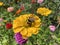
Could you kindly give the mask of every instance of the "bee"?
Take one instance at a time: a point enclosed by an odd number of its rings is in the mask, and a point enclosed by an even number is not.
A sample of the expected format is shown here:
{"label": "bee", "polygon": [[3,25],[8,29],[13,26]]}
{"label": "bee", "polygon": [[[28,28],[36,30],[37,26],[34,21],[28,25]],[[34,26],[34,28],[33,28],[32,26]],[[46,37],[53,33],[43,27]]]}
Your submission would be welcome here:
{"label": "bee", "polygon": [[28,21],[27,22],[28,25],[31,26],[35,19],[33,17],[29,17]]}

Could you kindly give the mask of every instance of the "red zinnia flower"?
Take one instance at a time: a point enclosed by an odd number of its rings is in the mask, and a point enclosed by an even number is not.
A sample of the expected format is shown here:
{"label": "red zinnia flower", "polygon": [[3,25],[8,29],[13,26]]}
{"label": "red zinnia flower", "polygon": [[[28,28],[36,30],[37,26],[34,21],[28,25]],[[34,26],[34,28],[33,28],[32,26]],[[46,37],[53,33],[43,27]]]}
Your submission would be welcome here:
{"label": "red zinnia flower", "polygon": [[36,3],[36,0],[32,0],[31,3]]}
{"label": "red zinnia flower", "polygon": [[7,23],[6,25],[6,29],[8,29],[12,28],[12,24],[11,23]]}
{"label": "red zinnia flower", "polygon": [[25,9],[24,3],[23,5],[22,3],[20,9],[23,10]]}

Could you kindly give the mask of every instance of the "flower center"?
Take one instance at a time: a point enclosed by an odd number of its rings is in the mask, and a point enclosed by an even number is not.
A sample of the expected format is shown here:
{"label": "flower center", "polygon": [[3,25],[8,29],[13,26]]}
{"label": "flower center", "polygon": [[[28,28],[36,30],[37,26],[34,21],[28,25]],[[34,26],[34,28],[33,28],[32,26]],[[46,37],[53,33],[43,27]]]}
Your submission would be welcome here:
{"label": "flower center", "polygon": [[32,17],[29,17],[29,19],[27,21],[28,26],[30,27],[34,24],[31,24],[35,22],[33,21],[36,20]]}

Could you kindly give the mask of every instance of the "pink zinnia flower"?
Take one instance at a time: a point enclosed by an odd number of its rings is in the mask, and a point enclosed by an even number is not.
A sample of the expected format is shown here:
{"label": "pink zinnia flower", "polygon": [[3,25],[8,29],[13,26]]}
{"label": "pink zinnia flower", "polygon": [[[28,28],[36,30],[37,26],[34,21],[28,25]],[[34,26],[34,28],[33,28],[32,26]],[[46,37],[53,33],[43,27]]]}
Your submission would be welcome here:
{"label": "pink zinnia flower", "polygon": [[54,32],[56,28],[54,25],[51,25],[49,26],[50,30]]}
{"label": "pink zinnia flower", "polygon": [[10,12],[14,11],[14,7],[9,7],[8,6],[7,11]]}
{"label": "pink zinnia flower", "polygon": [[37,0],[37,3],[41,4],[44,0]]}
{"label": "pink zinnia flower", "polygon": [[0,18],[0,22],[4,21],[3,20],[3,18]]}

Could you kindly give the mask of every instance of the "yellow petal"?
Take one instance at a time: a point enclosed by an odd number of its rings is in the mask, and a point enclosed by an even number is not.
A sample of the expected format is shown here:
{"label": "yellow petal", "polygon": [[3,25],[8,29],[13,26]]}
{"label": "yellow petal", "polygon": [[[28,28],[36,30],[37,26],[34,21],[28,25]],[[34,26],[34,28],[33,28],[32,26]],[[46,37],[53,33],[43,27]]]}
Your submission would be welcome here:
{"label": "yellow petal", "polygon": [[28,35],[26,34],[28,33],[26,28],[24,28],[20,33],[24,36]]}
{"label": "yellow petal", "polygon": [[28,39],[28,37],[23,35],[22,34],[23,39]]}
{"label": "yellow petal", "polygon": [[39,17],[37,16],[34,17],[35,21],[34,23],[35,23],[34,27],[39,27],[41,23],[41,21]]}
{"label": "yellow petal", "polygon": [[37,32],[37,30],[38,32],[40,28],[31,27],[29,28],[28,29],[28,33],[31,34],[29,33],[33,34],[36,34]]}
{"label": "yellow petal", "polygon": [[31,26],[30,28],[27,28],[28,30],[27,29],[28,33],[32,33],[33,29]]}
{"label": "yellow petal", "polygon": [[35,20],[35,24],[34,27],[39,27],[41,25],[40,18],[39,20]]}
{"label": "yellow petal", "polygon": [[34,34],[36,34],[34,35],[38,34],[39,31],[36,31]]}
{"label": "yellow petal", "polygon": [[27,36],[28,37],[32,36],[32,33],[28,33]]}
{"label": "yellow petal", "polygon": [[17,17],[13,22],[13,29],[16,28],[20,26],[19,19]]}
{"label": "yellow petal", "polygon": [[14,33],[22,32],[21,31],[25,28],[23,27],[19,27],[21,28],[13,29]]}
{"label": "yellow petal", "polygon": [[32,30],[33,34],[37,34],[37,33],[39,30],[39,28],[33,28],[33,32]]}

